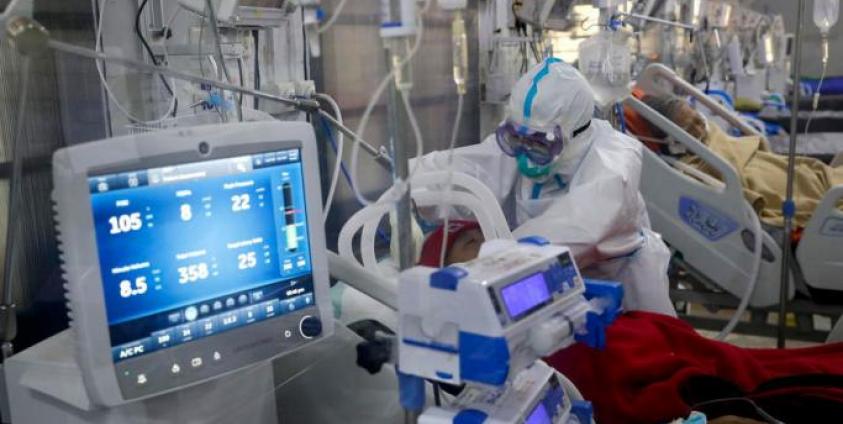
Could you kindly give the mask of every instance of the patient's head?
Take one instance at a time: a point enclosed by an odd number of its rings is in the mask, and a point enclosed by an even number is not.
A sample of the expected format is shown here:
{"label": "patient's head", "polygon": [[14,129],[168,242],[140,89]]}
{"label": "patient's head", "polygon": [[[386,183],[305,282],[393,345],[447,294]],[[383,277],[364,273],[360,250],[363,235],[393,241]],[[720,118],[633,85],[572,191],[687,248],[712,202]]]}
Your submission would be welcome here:
{"label": "patient's head", "polygon": [[[449,229],[444,266],[456,263],[464,263],[476,258],[485,239],[477,222],[457,220],[449,222]],[[440,262],[440,255],[444,233],[442,226],[429,235],[424,243],[419,264],[432,267],[438,267]]]}
{"label": "patient's head", "polygon": [[655,110],[672,121],[678,126],[695,138],[699,140],[704,141],[707,135],[706,121],[704,117],[690,106],[684,99],[669,94],[660,96],[647,95],[641,100]]}

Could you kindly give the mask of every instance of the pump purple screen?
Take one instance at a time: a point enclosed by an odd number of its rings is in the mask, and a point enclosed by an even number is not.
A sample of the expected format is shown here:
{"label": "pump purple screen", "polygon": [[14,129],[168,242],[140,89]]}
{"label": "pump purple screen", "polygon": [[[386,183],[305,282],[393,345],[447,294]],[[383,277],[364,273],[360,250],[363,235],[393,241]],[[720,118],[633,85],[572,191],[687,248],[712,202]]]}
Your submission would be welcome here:
{"label": "pump purple screen", "polygon": [[551,296],[543,273],[537,273],[517,282],[504,287],[501,291],[501,295],[506,308],[509,314],[512,319],[517,319],[537,306],[547,302]]}
{"label": "pump purple screen", "polygon": [[530,414],[525,421],[525,424],[550,424],[551,420],[547,410],[543,404],[539,403]]}

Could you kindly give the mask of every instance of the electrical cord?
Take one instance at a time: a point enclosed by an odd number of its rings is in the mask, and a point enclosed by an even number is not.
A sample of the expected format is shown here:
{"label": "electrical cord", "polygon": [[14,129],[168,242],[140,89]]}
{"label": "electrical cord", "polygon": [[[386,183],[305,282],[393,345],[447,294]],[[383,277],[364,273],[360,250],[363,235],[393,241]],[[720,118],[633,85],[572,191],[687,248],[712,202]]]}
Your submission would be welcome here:
{"label": "electrical cord", "polygon": [[[158,66],[159,64],[151,47],[143,34],[141,27],[141,19],[143,12],[148,4],[148,0],[143,0],[138,9],[135,18],[135,32],[146,52],[154,65]],[[169,83],[163,75],[158,75],[165,88],[171,96],[175,96],[173,89]],[[175,117],[178,109],[177,98],[176,99],[176,105],[172,112],[172,116]],[[168,37],[169,27],[164,27],[164,38]],[[177,8],[179,11],[181,8]]]}
{"label": "electrical cord", "polygon": [[[261,88],[260,56],[259,43],[259,30],[253,30],[252,33],[254,45],[254,86],[255,90],[260,90]],[[259,105],[259,98],[254,96],[253,103],[253,108],[258,111]]]}
{"label": "electrical cord", "polygon": [[[130,112],[120,102],[112,90],[105,76],[105,62],[96,59],[95,63],[100,81],[108,97],[112,102],[116,109],[122,113],[128,119],[133,123],[147,125],[153,125],[158,124],[168,119],[177,105],[177,98],[175,94],[172,97],[169,108],[164,115],[157,119],[151,120],[142,119],[137,117]],[[103,21],[105,14],[106,6],[109,0],[105,0],[101,3],[97,21],[96,23],[97,27],[96,32],[95,49],[98,53],[103,51],[103,38],[102,34],[103,28]],[[167,56],[165,49],[165,57]]]}

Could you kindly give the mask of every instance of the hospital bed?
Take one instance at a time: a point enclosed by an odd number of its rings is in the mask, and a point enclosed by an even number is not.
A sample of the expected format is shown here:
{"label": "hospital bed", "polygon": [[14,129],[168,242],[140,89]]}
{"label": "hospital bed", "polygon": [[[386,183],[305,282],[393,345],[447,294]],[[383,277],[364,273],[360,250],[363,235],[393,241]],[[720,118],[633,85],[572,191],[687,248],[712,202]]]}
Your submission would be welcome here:
{"label": "hospital bed", "polygon": [[[644,150],[641,190],[646,201],[653,227],[677,253],[686,264],[710,282],[735,296],[741,296],[750,277],[753,260],[753,221],[758,219],[743,196],[741,181],[735,169],[700,142],[638,99],[630,98],[624,102],[645,119],[658,127],[719,172],[723,182],[708,176],[670,157],[658,154],[648,149]],[[809,222],[796,249],[797,270],[801,270],[796,281],[802,283],[815,295],[843,291],[843,284],[838,277],[843,274],[843,251],[839,248],[843,239],[843,215],[834,205],[843,198],[843,187],[836,187],[829,191]],[[656,95],[669,93],[691,96],[745,135],[760,135],[757,131],[734,114],[676,75],[673,71],[661,64],[652,64],[643,71],[636,84],[646,94]],[[763,244],[762,259],[757,284],[749,302],[752,307],[768,307],[778,304],[782,250],[778,240],[765,232],[761,234]],[[791,283],[788,297],[793,298],[795,285]]]}

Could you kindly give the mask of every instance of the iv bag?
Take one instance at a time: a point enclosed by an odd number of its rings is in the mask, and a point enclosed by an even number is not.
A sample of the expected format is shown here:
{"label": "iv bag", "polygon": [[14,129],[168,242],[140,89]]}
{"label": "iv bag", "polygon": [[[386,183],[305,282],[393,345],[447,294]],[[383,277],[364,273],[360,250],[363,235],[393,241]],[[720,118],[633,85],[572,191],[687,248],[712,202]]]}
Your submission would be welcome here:
{"label": "iv bag", "polygon": [[626,97],[631,91],[630,85],[631,77],[631,53],[627,42],[628,34],[618,31],[602,31],[579,44],[579,70],[589,82],[595,94],[595,100],[600,107],[605,107]]}
{"label": "iv bag", "polygon": [[813,20],[815,24],[819,29],[822,34],[828,34],[829,30],[837,23],[839,12],[839,0],[814,0]]}

